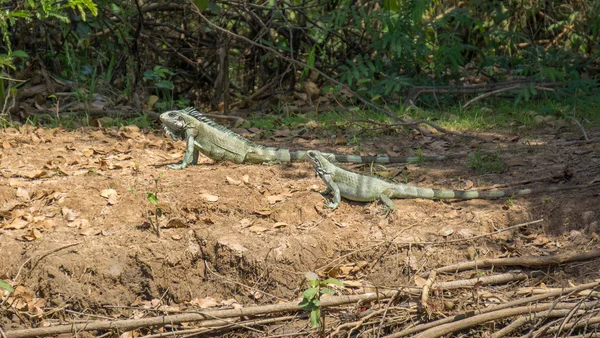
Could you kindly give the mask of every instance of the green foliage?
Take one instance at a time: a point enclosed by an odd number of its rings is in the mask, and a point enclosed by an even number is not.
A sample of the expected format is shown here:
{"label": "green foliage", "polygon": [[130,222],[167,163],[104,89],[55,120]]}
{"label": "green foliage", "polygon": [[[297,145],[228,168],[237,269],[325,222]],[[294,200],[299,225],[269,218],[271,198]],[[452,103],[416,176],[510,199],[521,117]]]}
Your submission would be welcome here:
{"label": "green foliage", "polygon": [[155,89],[157,94],[162,100],[157,104],[162,110],[167,109],[173,107],[173,91],[175,88],[174,84],[171,80],[171,77],[175,75],[175,73],[168,69],[157,65],[153,69],[144,72],[143,77],[144,81],[152,83]]}
{"label": "green foliage", "polygon": [[303,299],[298,305],[304,310],[310,312],[309,320],[312,328],[318,328],[321,324],[321,313],[320,309],[321,303],[320,299],[322,295],[327,294],[332,295],[336,293],[327,287],[327,285],[337,285],[343,287],[343,283],[337,279],[331,278],[321,281],[316,273],[312,272],[307,272],[305,276],[309,283],[309,287],[303,293]]}
{"label": "green foliage", "polygon": [[[71,21],[67,13],[68,9],[77,10],[80,16],[82,21],[86,22],[86,12],[88,11],[95,17],[98,13],[98,9],[95,3],[91,0],[68,0],[64,1],[50,0],[24,0],[18,8],[23,9],[4,9],[0,10],[0,31],[2,35],[2,40],[5,42],[6,54],[0,54],[0,69],[7,67],[14,68],[13,61],[14,57],[28,58],[27,52],[21,51],[12,51],[11,46],[11,41],[9,33],[9,28],[17,25],[22,21],[29,22],[34,18],[38,20],[44,20],[55,19],[62,23],[69,24]],[[7,2],[7,0],[1,0],[0,4]]]}
{"label": "green foliage", "polygon": [[10,292],[11,294],[14,290],[13,287],[9,284],[3,280],[0,280],[0,289],[2,289]]}

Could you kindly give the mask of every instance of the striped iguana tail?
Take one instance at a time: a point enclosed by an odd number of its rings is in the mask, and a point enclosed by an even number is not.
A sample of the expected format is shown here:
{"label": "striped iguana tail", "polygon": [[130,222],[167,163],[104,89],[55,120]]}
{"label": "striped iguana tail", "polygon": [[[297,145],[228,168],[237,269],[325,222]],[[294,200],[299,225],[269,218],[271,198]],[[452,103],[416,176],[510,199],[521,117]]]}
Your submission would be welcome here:
{"label": "striped iguana tail", "polygon": [[[402,157],[392,156],[368,156],[348,154],[342,154],[322,152],[321,155],[328,157],[330,161],[344,163],[376,163],[380,164],[399,163],[408,163],[422,161],[441,161],[453,159],[464,158],[467,154],[432,155],[426,155]],[[302,161],[309,161],[306,157],[306,150],[295,150],[279,149],[289,152],[291,160],[291,162]]]}
{"label": "striped iguana tail", "polygon": [[391,195],[388,197],[395,198],[418,198],[439,200],[444,199],[459,199],[463,200],[478,199],[490,199],[506,197],[513,197],[538,193],[553,192],[557,191],[581,189],[588,188],[596,186],[600,186],[600,183],[591,183],[593,184],[557,186],[527,189],[503,190],[475,191],[477,190],[455,190],[437,189],[415,186],[411,186],[404,184],[398,184],[392,189],[390,189]]}

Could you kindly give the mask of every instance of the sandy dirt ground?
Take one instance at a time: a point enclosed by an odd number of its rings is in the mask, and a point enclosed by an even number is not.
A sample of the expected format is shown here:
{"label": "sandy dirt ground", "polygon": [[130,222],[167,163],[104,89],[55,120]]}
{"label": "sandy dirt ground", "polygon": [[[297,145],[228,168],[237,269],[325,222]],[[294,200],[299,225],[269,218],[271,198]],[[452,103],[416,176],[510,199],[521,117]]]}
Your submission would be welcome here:
{"label": "sandy dirt ground", "polygon": [[[183,310],[193,308],[247,306],[299,299],[306,286],[303,275],[309,270],[347,282],[341,293],[357,294],[376,287],[415,286],[415,275],[438,267],[473,259],[511,257],[589,251],[598,248],[600,229],[600,187],[540,194],[510,199],[459,201],[395,200],[398,210],[386,217],[382,203],[360,203],[343,201],[337,210],[328,209],[318,191],[325,189],[309,163],[266,165],[242,165],[215,161],[202,157],[199,164],[180,170],[170,170],[164,165],[182,160],[184,143],[171,141],[161,134],[132,126],[119,129],[83,129],[72,131],[25,126],[0,130],[0,278],[13,285],[15,293],[1,297],[0,326],[6,330],[44,326],[76,319],[129,318],[144,316],[139,308]],[[485,141],[452,137],[449,142],[406,131],[391,135],[362,139],[359,149],[366,156],[381,150],[393,155],[438,154],[468,153],[478,149],[499,153],[504,169],[499,172],[479,172],[466,166],[467,159],[367,167],[349,165],[353,170],[378,171],[401,182],[437,188],[465,189],[498,186],[508,188],[585,184],[600,179],[600,143],[581,142],[581,132],[577,127],[557,129],[549,126],[483,135]],[[312,148],[343,153],[357,153],[357,148],[319,131],[310,131],[296,137],[294,131],[252,141],[266,145],[294,148]],[[580,283],[600,278],[600,265],[595,261],[545,270],[546,278],[524,282],[520,285]],[[542,218],[538,223],[469,240],[469,238]],[[162,214],[156,215],[157,206],[149,202],[147,193],[156,194]],[[600,130],[587,130],[590,138],[600,138]],[[449,274],[437,278],[448,281],[457,277]]]}

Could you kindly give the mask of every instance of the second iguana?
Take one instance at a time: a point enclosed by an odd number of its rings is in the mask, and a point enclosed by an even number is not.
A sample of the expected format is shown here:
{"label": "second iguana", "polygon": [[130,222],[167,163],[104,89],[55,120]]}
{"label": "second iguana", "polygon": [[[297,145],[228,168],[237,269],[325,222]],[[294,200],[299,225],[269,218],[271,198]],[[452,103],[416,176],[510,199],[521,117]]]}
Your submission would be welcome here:
{"label": "second iguana", "polygon": [[[160,119],[163,124],[165,132],[174,140],[183,140],[187,141],[185,154],[182,163],[167,166],[174,169],[181,169],[197,162],[199,152],[214,160],[225,160],[237,163],[273,163],[307,161],[305,157],[306,150],[291,150],[280,148],[267,147],[256,144],[207,118],[194,108],[190,107],[182,110],[167,111],[160,115]],[[361,163],[402,163],[419,160],[443,160],[454,158],[465,157],[461,154],[441,156],[390,157],[386,156],[367,156],[323,153],[338,162]]]}
{"label": "second iguana", "polygon": [[338,207],[342,197],[353,201],[366,202],[380,200],[390,209],[397,209],[391,199],[419,198],[428,199],[460,199],[464,200],[473,199],[489,199],[525,195],[535,193],[587,188],[600,185],[596,184],[548,187],[535,189],[505,190],[478,191],[472,190],[441,190],[386,181],[378,178],[353,172],[335,165],[329,161],[326,155],[314,150],[308,150],[306,155],[313,165],[317,174],[326,183],[327,189],[321,194],[326,195],[333,192],[333,202],[327,202],[328,207],[333,208]]}

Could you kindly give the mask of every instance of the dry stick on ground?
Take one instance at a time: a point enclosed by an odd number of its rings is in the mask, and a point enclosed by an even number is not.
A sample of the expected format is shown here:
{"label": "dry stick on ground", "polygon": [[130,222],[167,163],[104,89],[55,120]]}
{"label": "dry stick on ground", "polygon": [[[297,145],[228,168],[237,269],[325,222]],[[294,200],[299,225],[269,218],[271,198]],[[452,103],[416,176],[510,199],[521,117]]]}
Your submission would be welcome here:
{"label": "dry stick on ground", "polygon": [[434,269],[429,275],[429,276],[424,285],[423,288],[421,299],[421,303],[424,308],[425,306],[426,308],[429,297],[429,291],[431,287],[436,276],[436,272]]}
{"label": "dry stick on ground", "polygon": [[[434,338],[438,337],[473,327],[487,322],[516,316],[526,314],[535,314],[536,318],[542,318],[554,315],[554,311],[563,310],[568,310],[560,315],[566,315],[570,309],[578,306],[578,304],[568,303],[557,303],[559,304],[550,303],[536,304],[529,306],[505,309],[475,316],[451,323],[438,326],[421,333],[414,337],[423,338]],[[591,309],[599,305],[597,301],[592,301],[581,304],[580,310]]]}
{"label": "dry stick on ground", "polygon": [[363,325],[365,321],[375,316],[383,313],[387,311],[388,311],[387,306],[386,308],[377,310],[363,317],[359,320],[354,322],[344,323],[338,326],[333,332],[329,334],[329,337],[335,337],[338,333],[339,335],[340,331],[345,329],[350,328],[348,335],[349,335],[353,332],[352,331],[358,328]]}
{"label": "dry stick on ground", "polygon": [[[511,323],[505,327],[493,334],[493,338],[499,338],[513,332],[522,326],[529,322],[533,321],[535,318],[526,315],[522,317],[515,320]],[[571,291],[573,292],[566,293],[555,299],[553,303],[556,304],[571,296],[581,293],[578,291]],[[565,316],[558,316],[563,318],[563,321],[568,321],[571,316],[577,311],[579,311],[579,307],[575,307]],[[588,298],[586,297],[580,299],[578,304],[582,304],[581,303]],[[543,326],[546,327],[554,323],[549,323]],[[540,323],[539,320],[534,328]],[[552,307],[550,310],[554,310]]]}
{"label": "dry stick on ground", "polygon": [[[48,327],[10,331],[6,332],[7,338],[26,338],[38,336],[47,336],[84,331],[109,330],[131,330],[144,327],[172,325],[184,322],[199,322],[198,326],[210,326],[231,324],[221,319],[289,312],[303,311],[295,302],[238,309],[217,310],[206,312],[187,313],[138,319],[107,321],[94,321],[83,323],[77,323]],[[489,276],[461,281],[456,281],[434,284],[434,287],[442,290],[473,286],[477,283],[483,285],[509,282],[529,278],[528,274],[520,273],[508,273],[495,276]],[[359,302],[365,302],[386,299],[398,295],[397,289],[359,295],[328,297],[321,300],[321,307],[323,308]],[[419,294],[423,288],[413,287],[411,288],[403,288],[401,292]],[[218,318],[210,321],[209,318]]]}
{"label": "dry stick on ground", "polygon": [[[569,314],[572,310],[566,310],[550,310],[543,312],[535,312],[529,313],[515,320],[510,324],[503,328],[493,333],[490,338],[501,338],[506,336],[520,328],[522,326],[529,322],[540,319],[555,318],[560,318],[565,316]],[[579,315],[580,314],[585,314],[585,311],[580,311]]]}
{"label": "dry stick on ground", "polygon": [[583,126],[576,118],[572,117],[570,118],[581,128],[585,141],[590,141],[590,140],[584,127]]}
{"label": "dry stick on ground", "polygon": [[[227,325],[223,326],[220,326],[208,328],[197,328],[168,332],[161,332],[161,333],[138,337],[141,338],[155,338],[172,336],[177,335],[192,334],[213,333],[217,331],[221,331],[234,329],[236,327],[233,325]],[[308,317],[307,313],[298,315],[278,317],[260,320],[251,320],[243,321],[236,324],[248,326],[253,326],[270,324],[278,322],[299,319],[303,319]]]}
{"label": "dry stick on ground", "polygon": [[519,299],[502,304],[479,310],[467,311],[445,318],[406,329],[386,337],[389,338],[398,338],[408,336],[425,330],[434,327],[479,314],[487,313],[525,304],[536,302],[545,299],[570,293],[575,293],[594,288],[600,285],[600,281],[580,285],[576,287],[555,290],[547,293]]}
{"label": "dry stick on ground", "polygon": [[[518,89],[524,86],[527,83],[522,83],[524,84],[515,85],[513,86],[500,89],[491,91],[476,97],[470,100],[462,106],[463,109],[467,107],[471,104],[487,97],[511,90]],[[555,91],[555,90],[551,88],[547,88],[539,86],[534,87],[538,90],[543,91]]]}
{"label": "dry stick on ground", "polygon": [[486,259],[466,262],[435,269],[439,273],[451,272],[453,273],[477,268],[477,269],[493,267],[512,266],[537,267],[541,266],[556,265],[569,262],[588,260],[600,257],[600,250],[573,254],[563,254],[547,256],[527,256],[506,258],[494,259]]}
{"label": "dry stick on ground", "polygon": [[[551,89],[547,87],[557,87],[563,84],[562,82],[556,82],[536,81],[529,78],[523,78],[504,82],[479,84],[463,86],[454,86],[450,85],[436,86],[416,86],[409,89],[404,101],[404,106],[414,106],[414,102],[419,95],[425,93],[436,94],[441,93],[468,94],[484,93],[485,92],[496,91],[508,87],[531,85],[536,85],[536,89],[539,87],[546,91]],[[540,85],[546,86],[541,88]]]}
{"label": "dry stick on ground", "polygon": [[[122,330],[126,331],[144,327],[161,326],[177,324],[184,322],[201,322],[196,324],[198,326],[211,326],[231,324],[222,320],[207,320],[209,317],[202,312],[189,313],[127,320],[103,321],[97,321],[40,328],[9,331],[5,333],[7,338],[26,338],[40,336],[49,336],[67,333],[74,333],[82,331],[111,330]],[[302,311],[295,301],[287,303],[236,309],[218,310],[210,311],[210,317],[222,319],[271,314],[285,312],[293,312]],[[348,304],[360,301],[373,301],[394,296],[398,292],[394,290],[385,292],[371,293],[362,295],[342,296],[324,298],[321,302],[321,307],[328,307]]]}
{"label": "dry stick on ground", "polygon": [[407,121],[397,116],[389,110],[383,109],[364,98],[363,98],[346,85],[342,83],[318,69],[305,63],[284,55],[274,49],[251,40],[243,36],[234,33],[217,25],[204,16],[196,6],[193,1],[190,0],[193,11],[210,26],[236,39],[242,40],[254,46],[258,47],[271,53],[278,58],[292,63],[301,67],[315,72],[322,76],[326,79],[340,86],[359,99],[365,105],[381,113],[385,114],[402,125],[410,127],[415,127],[421,124],[426,124],[440,132],[463,137],[477,138],[475,135],[463,133],[452,132],[429,121],[423,120]]}
{"label": "dry stick on ground", "polygon": [[549,328],[545,333],[550,334],[561,332],[566,330],[575,329],[581,328],[591,324],[599,324],[600,322],[600,316],[595,316],[593,317],[588,318],[585,320],[580,322],[574,323],[568,323],[562,326],[558,326]]}

